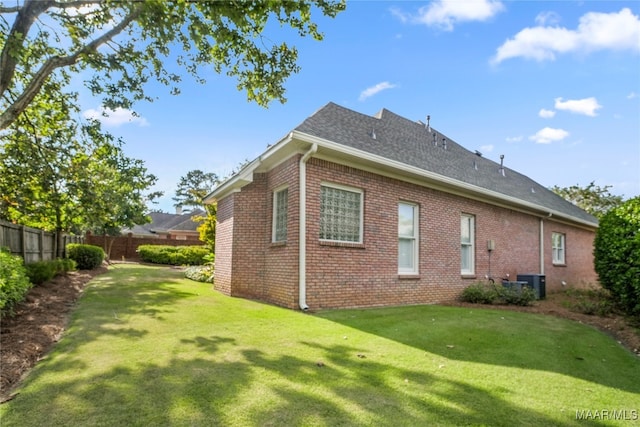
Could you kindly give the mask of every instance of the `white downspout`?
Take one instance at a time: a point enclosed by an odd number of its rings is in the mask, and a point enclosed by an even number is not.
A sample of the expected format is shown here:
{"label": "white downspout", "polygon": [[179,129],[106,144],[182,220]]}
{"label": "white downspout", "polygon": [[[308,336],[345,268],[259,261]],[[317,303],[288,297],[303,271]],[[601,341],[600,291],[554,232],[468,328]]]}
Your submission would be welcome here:
{"label": "white downspout", "polygon": [[305,311],[309,308],[306,302],[306,163],[311,156],[317,152],[317,143],[313,143],[310,149],[301,157],[299,165],[299,307]]}
{"label": "white downspout", "polygon": [[545,263],[544,254],[544,218],[540,218],[539,223],[540,221],[539,241],[540,251],[539,255],[540,259],[540,273],[538,273],[542,275],[545,274],[545,266],[544,261]]}

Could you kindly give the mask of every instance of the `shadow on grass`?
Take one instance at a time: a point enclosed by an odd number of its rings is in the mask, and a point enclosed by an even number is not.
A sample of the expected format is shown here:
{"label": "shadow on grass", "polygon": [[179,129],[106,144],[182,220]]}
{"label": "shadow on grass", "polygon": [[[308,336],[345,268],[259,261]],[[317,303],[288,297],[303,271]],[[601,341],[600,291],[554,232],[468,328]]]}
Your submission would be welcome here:
{"label": "shadow on grass", "polygon": [[177,290],[175,286],[182,277],[181,273],[169,268],[140,266],[123,269],[116,266],[109,274],[97,277],[90,284],[82,297],[86,304],[81,304],[73,314],[73,326],[69,332],[83,335],[82,341],[89,341],[93,338],[106,335],[111,335],[128,337],[134,340],[142,338],[147,334],[146,330],[133,328],[123,328],[128,322],[128,318],[135,315],[140,315],[161,321],[165,320],[164,315],[175,311],[174,306],[177,301],[194,296],[192,292]]}
{"label": "shadow on grass", "polygon": [[[274,357],[257,349],[239,349],[240,358],[232,361],[225,360],[225,348],[238,347],[234,338],[222,336],[196,337],[181,340],[184,346],[193,346],[195,354],[208,355],[187,360],[175,358],[164,366],[150,360],[135,370],[117,367],[101,375],[87,378],[74,377],[28,391],[27,396],[18,396],[3,417],[3,426],[54,425],[239,425],[245,426],[362,425],[396,426],[401,425],[499,425],[574,426],[576,422],[563,423],[522,406],[516,406],[482,389],[415,370],[397,368],[372,360],[354,357],[358,349],[343,345],[324,346],[308,342],[298,343],[302,347],[312,348],[326,362],[321,367],[305,358],[290,355]],[[61,358],[53,368],[60,370],[70,369],[71,359]],[[580,425],[600,425],[585,419]],[[29,405],[37,405],[37,410],[28,410]]]}
{"label": "shadow on grass", "polygon": [[479,308],[475,309],[437,306],[412,306],[375,309],[327,311],[315,314],[319,317],[451,359],[486,364],[559,373],[621,390],[640,393],[640,382],[636,380],[640,367],[640,360],[608,336],[588,326],[576,322],[537,314],[510,312]]}

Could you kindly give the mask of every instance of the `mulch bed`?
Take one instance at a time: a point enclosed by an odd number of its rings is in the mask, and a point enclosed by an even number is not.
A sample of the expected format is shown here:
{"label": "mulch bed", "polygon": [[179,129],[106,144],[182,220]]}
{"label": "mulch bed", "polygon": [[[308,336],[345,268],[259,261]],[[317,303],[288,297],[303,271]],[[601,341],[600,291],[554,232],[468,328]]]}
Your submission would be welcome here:
{"label": "mulch bed", "polygon": [[[87,283],[94,277],[107,271],[105,266],[94,270],[74,272],[56,278],[31,290],[25,301],[16,307],[14,316],[2,320],[0,326],[0,404],[12,399],[13,390],[24,376],[52,347],[61,337],[69,320],[70,314]],[[623,316],[600,317],[587,315],[570,311],[563,303],[566,299],[566,294],[549,294],[545,300],[535,302],[533,306],[526,307],[506,306],[485,306],[474,304],[457,303],[452,305],[479,308],[494,308],[544,314],[571,319],[597,328],[610,335],[629,350],[640,356],[640,334],[637,329],[632,328]]]}
{"label": "mulch bed", "polygon": [[69,320],[69,316],[85,286],[92,278],[107,271],[104,266],[90,271],[85,270],[74,272],[59,276],[50,281],[31,289],[26,299],[15,308],[13,316],[0,320],[0,404],[11,399],[11,391],[28,371],[44,356],[61,337]]}

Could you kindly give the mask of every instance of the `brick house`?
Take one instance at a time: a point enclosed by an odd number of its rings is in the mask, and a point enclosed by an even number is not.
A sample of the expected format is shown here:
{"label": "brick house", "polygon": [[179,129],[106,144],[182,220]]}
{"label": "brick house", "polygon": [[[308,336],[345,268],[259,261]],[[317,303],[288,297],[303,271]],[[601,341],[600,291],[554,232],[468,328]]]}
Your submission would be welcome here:
{"label": "brick house", "polygon": [[498,278],[532,273],[545,275],[547,293],[566,285],[579,286],[597,282],[592,253],[597,219],[525,176],[466,149],[424,123],[411,121],[384,109],[372,117],[329,103],[208,195],[206,203],[217,202],[215,289],[229,295],[261,300],[290,308],[313,309],[435,303],[455,299],[465,287],[490,275]]}

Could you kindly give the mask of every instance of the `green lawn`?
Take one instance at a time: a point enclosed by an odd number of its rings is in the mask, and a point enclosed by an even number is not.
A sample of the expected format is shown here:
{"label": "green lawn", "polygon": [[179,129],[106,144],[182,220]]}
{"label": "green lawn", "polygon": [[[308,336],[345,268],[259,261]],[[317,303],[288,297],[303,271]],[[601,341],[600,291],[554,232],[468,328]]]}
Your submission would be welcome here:
{"label": "green lawn", "polygon": [[[601,332],[577,323],[544,316],[492,310],[432,306],[330,311],[310,315],[242,299],[228,298],[212,290],[211,285],[189,281],[174,269],[122,264],[91,282],[75,311],[68,331],[52,352],[30,374],[14,400],[0,406],[1,426],[325,426],[358,425],[392,426],[471,425],[504,426],[561,426],[640,425],[640,401],[640,360]],[[576,411],[588,419],[576,420]]]}

